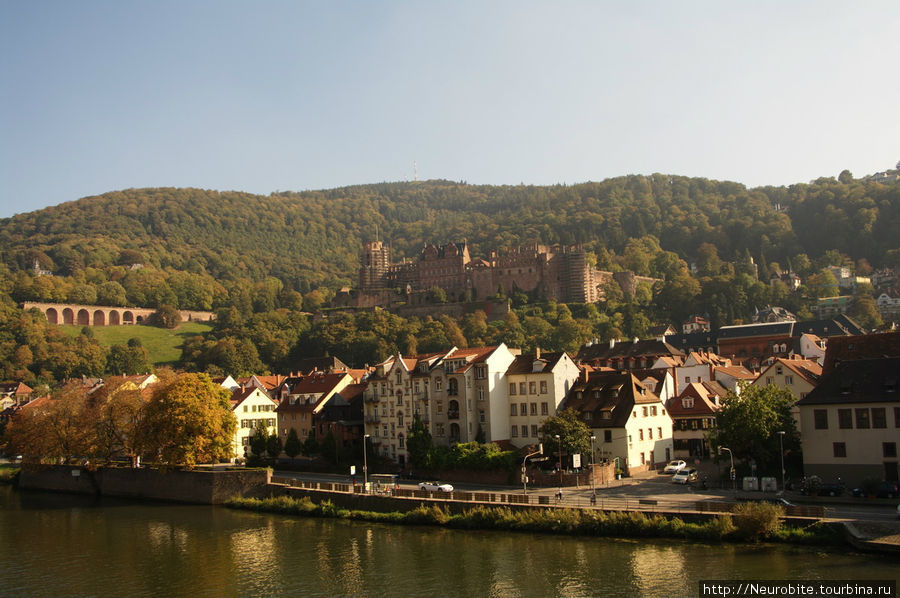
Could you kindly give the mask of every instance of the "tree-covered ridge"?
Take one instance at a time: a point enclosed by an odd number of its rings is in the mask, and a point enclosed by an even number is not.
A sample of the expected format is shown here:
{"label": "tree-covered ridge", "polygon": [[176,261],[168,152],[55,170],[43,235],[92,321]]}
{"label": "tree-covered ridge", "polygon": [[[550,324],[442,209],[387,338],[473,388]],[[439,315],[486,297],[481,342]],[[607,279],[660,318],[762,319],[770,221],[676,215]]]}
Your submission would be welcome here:
{"label": "tree-covered ridge", "polygon": [[896,230],[900,228],[900,185],[872,183],[843,177],[783,188],[748,189],[737,183],[656,174],[651,176],[630,176],[570,186],[482,186],[442,181],[364,185],[323,191],[287,192],[266,196],[195,189],[129,189],[91,197],[0,221],[0,244],[3,260],[12,271],[31,269],[36,259],[42,267],[66,276],[87,269],[107,271],[135,259],[164,272],[180,271],[211,278],[227,288],[229,280],[278,278],[287,288],[304,292],[323,285],[333,288],[355,282],[360,244],[377,236],[392,242],[396,258],[416,256],[423,243],[467,239],[473,257],[534,242],[580,244],[596,254],[599,267],[617,268],[630,240],[653,236],[661,248],[693,262],[704,244],[714,245],[723,261],[752,256],[757,262],[775,261],[783,265],[800,253],[814,259],[834,248],[854,260],[862,258],[877,267],[897,258]]}

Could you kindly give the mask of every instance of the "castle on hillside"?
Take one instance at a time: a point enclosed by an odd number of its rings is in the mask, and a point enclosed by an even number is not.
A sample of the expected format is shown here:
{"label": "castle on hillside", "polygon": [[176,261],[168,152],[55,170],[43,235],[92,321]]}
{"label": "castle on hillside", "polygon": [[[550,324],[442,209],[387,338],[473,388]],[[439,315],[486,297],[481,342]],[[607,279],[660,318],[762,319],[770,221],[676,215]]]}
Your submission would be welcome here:
{"label": "castle on hillside", "polygon": [[595,269],[588,262],[586,253],[581,246],[572,246],[531,244],[502,254],[493,250],[487,259],[472,259],[465,241],[436,246],[430,243],[424,245],[417,259],[394,262],[390,246],[380,240],[364,243],[359,274],[359,287],[354,303],[359,307],[388,306],[397,289],[402,289],[408,296],[437,287],[443,290],[451,302],[481,301],[500,292],[508,294],[518,291],[535,292],[549,300],[566,303],[594,303],[604,298],[603,286],[612,281],[617,282],[625,294],[633,294],[638,282],[654,283],[656,279],[637,276],[630,272],[608,272]]}

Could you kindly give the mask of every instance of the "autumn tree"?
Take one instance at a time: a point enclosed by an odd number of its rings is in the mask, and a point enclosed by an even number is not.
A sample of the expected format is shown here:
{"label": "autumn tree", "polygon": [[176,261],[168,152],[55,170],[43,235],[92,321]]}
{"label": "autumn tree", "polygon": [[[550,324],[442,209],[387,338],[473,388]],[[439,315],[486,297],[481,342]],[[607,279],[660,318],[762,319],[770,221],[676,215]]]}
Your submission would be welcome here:
{"label": "autumn tree", "polygon": [[6,428],[4,442],[7,453],[23,455],[24,460],[28,462],[57,461],[69,462],[94,456],[97,447],[96,426],[96,413],[86,399],[84,386],[79,382],[72,382],[62,387],[47,398],[34,400],[18,411]]}
{"label": "autumn tree", "polygon": [[97,413],[97,438],[99,454],[107,459],[120,455],[130,458],[133,467],[137,465],[138,459],[142,454],[142,430],[145,423],[144,415],[146,404],[142,391],[133,384],[120,377],[113,377],[106,380],[103,386],[93,399]]}
{"label": "autumn tree", "polygon": [[231,409],[228,391],[215,384],[206,374],[164,374],[154,389],[146,410],[146,422],[142,434],[148,456],[165,466],[171,467],[182,465],[190,468],[200,463],[218,462],[232,457],[232,442],[236,427],[236,419]]}

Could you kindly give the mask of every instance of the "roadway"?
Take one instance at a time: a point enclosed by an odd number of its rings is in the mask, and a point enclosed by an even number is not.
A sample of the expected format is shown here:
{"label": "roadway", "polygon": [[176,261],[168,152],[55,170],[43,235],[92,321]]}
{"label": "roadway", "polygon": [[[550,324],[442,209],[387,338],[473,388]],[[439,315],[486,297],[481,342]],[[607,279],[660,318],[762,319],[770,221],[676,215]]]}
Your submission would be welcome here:
{"label": "roadway", "polygon": [[[734,491],[729,489],[703,489],[698,485],[681,485],[672,483],[672,476],[652,474],[641,477],[610,481],[595,488],[597,498],[595,505],[590,503],[591,487],[587,486],[562,488],[562,501],[557,498],[558,487],[527,488],[528,496],[548,496],[551,504],[577,508],[634,509],[696,512],[696,502],[705,500],[731,502],[776,496],[772,493]],[[869,501],[847,497],[812,499],[791,492],[779,495],[797,505],[808,504],[825,507],[827,518],[852,521],[874,521],[879,522],[898,521],[897,501]],[[314,482],[337,483],[352,483],[350,476],[337,474],[276,471],[274,476]],[[491,492],[507,494],[523,493],[522,487],[452,482],[455,490],[471,492]],[[399,486],[403,489],[418,489],[418,480],[400,479]],[[362,475],[356,475],[356,483],[362,483]]]}

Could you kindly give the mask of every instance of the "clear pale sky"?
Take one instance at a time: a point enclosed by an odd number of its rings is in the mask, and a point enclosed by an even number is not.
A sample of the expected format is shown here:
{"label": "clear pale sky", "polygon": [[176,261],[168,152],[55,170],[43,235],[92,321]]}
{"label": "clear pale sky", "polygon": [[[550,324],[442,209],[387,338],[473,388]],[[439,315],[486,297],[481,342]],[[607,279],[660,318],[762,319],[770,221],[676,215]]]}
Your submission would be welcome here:
{"label": "clear pale sky", "polygon": [[439,178],[489,184],[575,183],[629,174],[667,173],[738,181],[749,186],[801,183],[849,169],[856,177],[891,168],[900,160],[900,1],[615,2],[456,1],[452,2],[153,0],[0,0],[0,218],[120,188],[159,186],[194,187],[264,193],[413,179],[415,161],[420,179]]}

